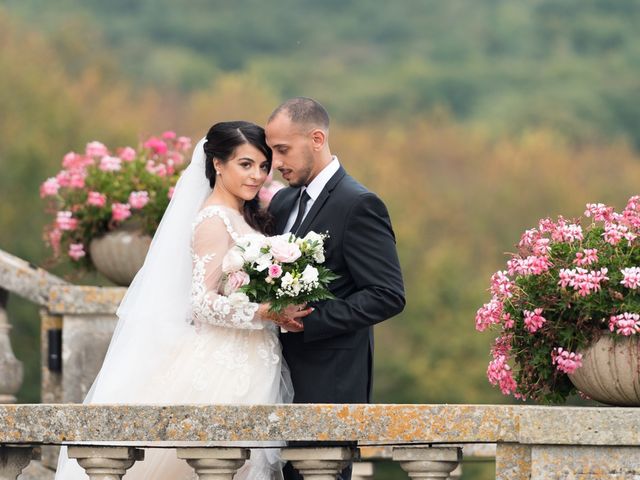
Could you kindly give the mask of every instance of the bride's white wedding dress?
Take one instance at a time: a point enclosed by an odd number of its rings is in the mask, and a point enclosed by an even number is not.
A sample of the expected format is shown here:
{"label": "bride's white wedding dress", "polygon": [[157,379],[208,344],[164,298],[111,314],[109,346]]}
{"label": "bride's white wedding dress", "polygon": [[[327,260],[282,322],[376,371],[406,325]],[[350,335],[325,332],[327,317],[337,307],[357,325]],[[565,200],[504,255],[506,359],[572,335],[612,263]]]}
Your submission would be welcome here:
{"label": "bride's white wedding dress", "polygon": [[[102,368],[85,403],[222,404],[266,404],[291,402],[292,394],[287,368],[283,363],[276,325],[256,318],[257,304],[252,303],[242,294],[224,295],[222,261],[227,251],[242,235],[255,234],[241,214],[229,208],[218,205],[209,205],[200,210],[193,224],[191,249],[192,273],[189,307],[186,312],[187,321],[179,321],[157,339],[152,332],[132,327],[132,322],[117,330]],[[178,459],[174,449],[146,449],[144,461],[136,463],[125,475],[125,480],[178,480],[194,478],[194,472],[184,460]],[[270,480],[283,478],[277,449],[252,449],[250,458],[236,475],[234,479]],[[152,337],[155,346],[144,345],[151,358],[137,359],[124,374],[111,350],[117,341],[122,352],[127,350],[123,343],[133,347],[148,343]],[[88,479],[76,461],[68,459],[63,446],[55,480]]]}

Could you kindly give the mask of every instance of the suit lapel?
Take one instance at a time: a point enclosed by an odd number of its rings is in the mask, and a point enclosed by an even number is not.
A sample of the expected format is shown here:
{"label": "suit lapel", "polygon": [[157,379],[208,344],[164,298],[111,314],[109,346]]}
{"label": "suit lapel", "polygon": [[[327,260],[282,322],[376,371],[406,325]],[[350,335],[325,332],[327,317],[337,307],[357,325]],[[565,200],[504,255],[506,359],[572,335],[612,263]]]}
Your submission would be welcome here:
{"label": "suit lapel", "polygon": [[327,183],[316,200],[314,202],[310,210],[304,219],[298,230],[298,236],[303,237],[310,229],[311,224],[330,196],[333,190],[339,182],[347,173],[341,165],[340,167]]}

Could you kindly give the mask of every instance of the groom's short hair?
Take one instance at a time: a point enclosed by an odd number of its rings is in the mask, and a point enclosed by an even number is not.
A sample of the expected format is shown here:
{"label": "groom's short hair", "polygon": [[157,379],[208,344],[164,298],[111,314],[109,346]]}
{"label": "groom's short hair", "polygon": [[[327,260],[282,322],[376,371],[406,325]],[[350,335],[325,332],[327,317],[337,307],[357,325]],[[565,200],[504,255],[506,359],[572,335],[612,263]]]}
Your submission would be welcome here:
{"label": "groom's short hair", "polygon": [[313,99],[306,97],[294,97],[284,102],[274,110],[268,120],[270,122],[281,113],[286,113],[292,123],[317,127],[328,130],[329,126],[329,116],[326,110],[320,103]]}

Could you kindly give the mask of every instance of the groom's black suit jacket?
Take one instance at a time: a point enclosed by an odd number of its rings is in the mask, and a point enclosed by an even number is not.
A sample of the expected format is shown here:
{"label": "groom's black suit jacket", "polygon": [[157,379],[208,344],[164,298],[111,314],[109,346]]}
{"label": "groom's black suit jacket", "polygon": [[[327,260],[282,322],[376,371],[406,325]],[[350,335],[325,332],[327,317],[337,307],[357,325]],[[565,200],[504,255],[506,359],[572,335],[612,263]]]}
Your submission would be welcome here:
{"label": "groom's black suit jacket", "polygon": [[[341,277],[331,283],[330,289],[336,298],[313,305],[317,309],[303,320],[304,332],[281,334],[283,353],[291,371],[295,394],[294,403],[366,403],[370,401],[372,381],[373,325],[400,313],[405,306],[404,289],[391,222],[386,207],[378,197],[356,181],[341,167],[330,180],[314,203],[297,232],[298,237],[310,231],[321,233],[328,232],[330,236],[325,242],[325,266]],[[300,189],[291,187],[279,191],[270,203],[269,211],[275,216],[277,233],[282,233],[291,212],[297,205]]]}

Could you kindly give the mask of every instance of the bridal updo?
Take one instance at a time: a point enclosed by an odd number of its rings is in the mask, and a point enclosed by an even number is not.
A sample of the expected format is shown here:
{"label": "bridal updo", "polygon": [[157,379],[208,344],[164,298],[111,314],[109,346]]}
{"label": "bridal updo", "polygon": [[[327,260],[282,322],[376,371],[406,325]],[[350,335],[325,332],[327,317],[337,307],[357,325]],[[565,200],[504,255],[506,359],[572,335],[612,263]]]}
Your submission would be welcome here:
{"label": "bridal updo", "polygon": [[[208,131],[204,145],[204,152],[206,157],[205,166],[205,174],[213,190],[216,182],[216,173],[213,163],[214,158],[224,164],[232,157],[235,150],[239,145],[250,144],[264,154],[271,170],[272,153],[266,142],[264,129],[256,124],[244,121],[217,122]],[[273,233],[273,219],[267,211],[260,208],[258,194],[254,199],[245,202],[243,212],[245,220],[250,227],[264,234],[269,235]]]}

